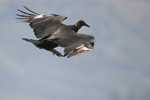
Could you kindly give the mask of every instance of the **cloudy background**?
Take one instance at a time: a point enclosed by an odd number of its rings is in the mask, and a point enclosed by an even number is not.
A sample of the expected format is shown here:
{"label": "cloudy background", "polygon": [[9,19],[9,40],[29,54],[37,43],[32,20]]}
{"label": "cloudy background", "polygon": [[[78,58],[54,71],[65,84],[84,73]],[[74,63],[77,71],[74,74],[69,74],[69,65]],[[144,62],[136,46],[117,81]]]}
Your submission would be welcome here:
{"label": "cloudy background", "polygon": [[[0,0],[0,100],[150,100],[150,29],[150,0],[71,0],[4,0]],[[20,38],[29,38],[36,39],[32,31],[28,25],[20,22],[15,19],[15,13],[19,13],[17,9],[25,10],[22,6],[24,5],[38,13],[47,14],[54,13],[67,16],[69,18],[63,22],[66,24],[73,24],[78,19],[82,19],[90,25],[90,28],[84,27],[78,32],[80,33],[91,34],[95,36],[96,40],[95,47],[93,51],[69,58],[61,58],[54,56],[48,51],[38,49],[31,44],[24,41]],[[63,53],[63,49],[59,48],[58,49]]]}

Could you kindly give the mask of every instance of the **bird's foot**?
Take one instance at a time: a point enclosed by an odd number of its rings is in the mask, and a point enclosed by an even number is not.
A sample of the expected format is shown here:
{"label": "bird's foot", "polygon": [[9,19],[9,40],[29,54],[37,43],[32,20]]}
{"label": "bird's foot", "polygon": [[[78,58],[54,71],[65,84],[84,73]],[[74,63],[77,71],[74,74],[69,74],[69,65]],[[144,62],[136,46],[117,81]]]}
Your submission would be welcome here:
{"label": "bird's foot", "polygon": [[49,49],[51,50],[47,50],[53,53],[53,55],[57,55],[59,57],[63,57],[65,56],[61,54],[61,53],[54,49]]}

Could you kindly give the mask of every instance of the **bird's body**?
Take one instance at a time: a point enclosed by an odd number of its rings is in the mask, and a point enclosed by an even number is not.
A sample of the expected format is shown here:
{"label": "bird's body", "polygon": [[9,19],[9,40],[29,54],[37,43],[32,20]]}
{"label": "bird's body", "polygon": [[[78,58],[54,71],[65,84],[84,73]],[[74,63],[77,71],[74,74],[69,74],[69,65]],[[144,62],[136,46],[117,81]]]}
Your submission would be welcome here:
{"label": "bird's body", "polygon": [[[53,14],[50,16],[39,14],[31,10],[24,6],[27,10],[31,12],[32,13],[27,13],[23,11],[19,10],[18,11],[27,15],[20,15],[18,14],[16,15],[22,17],[20,18],[16,18],[22,20],[25,22],[29,23],[30,27],[33,29],[34,33],[37,38],[41,38],[39,40],[27,39],[23,38],[25,41],[33,43],[35,46],[41,49],[45,49],[52,52],[58,56],[66,56],[70,57],[87,51],[91,51],[93,48],[95,40],[93,36],[91,35],[75,33],[83,26],[85,26],[90,27],[84,21],[80,19],[76,21],[74,25],[66,25],[61,22],[66,19],[67,19],[67,17],[54,14]],[[63,55],[54,49],[55,47],[59,47],[58,46],[65,48],[64,49],[65,54]]]}

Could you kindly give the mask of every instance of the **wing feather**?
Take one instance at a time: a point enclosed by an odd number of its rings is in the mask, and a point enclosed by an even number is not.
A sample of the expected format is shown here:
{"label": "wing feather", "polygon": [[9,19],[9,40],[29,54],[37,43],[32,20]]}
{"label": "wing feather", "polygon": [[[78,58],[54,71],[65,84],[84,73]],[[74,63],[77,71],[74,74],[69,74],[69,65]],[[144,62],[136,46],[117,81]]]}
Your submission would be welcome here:
{"label": "wing feather", "polygon": [[64,53],[66,54],[64,56],[68,55],[67,58],[77,55],[78,55],[85,52],[93,50],[91,49],[93,48],[88,48],[83,45],[85,44],[83,44],[79,46],[74,49],[68,53]]}
{"label": "wing feather", "polygon": [[31,10],[25,6],[23,6],[24,8],[31,12],[35,14],[39,14]]}
{"label": "wing feather", "polygon": [[30,26],[34,31],[35,36],[38,38],[43,38],[43,37],[51,35],[60,28],[64,26],[64,24],[62,24],[62,21],[66,19],[68,17],[64,16],[61,16],[56,14],[52,14],[51,16],[39,14],[35,12],[24,6],[24,8],[28,10],[31,13],[25,12],[23,11],[18,9],[19,12],[23,13],[23,15],[19,14],[15,14],[21,18],[15,18],[21,20],[25,22],[30,23],[29,26],[30,24]]}
{"label": "wing feather", "polygon": [[31,15],[31,16],[35,14],[28,13],[18,9],[18,11],[24,14]]}
{"label": "wing feather", "polygon": [[[61,31],[57,33],[59,34],[55,34],[54,38],[53,36],[49,38],[52,42],[60,46],[65,48],[64,51],[65,55],[64,53],[64,56],[67,56],[67,58],[83,53],[87,51],[91,51],[93,48],[95,40],[93,36],[92,35],[80,34],[81,33],[75,34],[75,32],[72,32],[65,30],[65,32]],[[62,30],[64,30],[63,28]]]}

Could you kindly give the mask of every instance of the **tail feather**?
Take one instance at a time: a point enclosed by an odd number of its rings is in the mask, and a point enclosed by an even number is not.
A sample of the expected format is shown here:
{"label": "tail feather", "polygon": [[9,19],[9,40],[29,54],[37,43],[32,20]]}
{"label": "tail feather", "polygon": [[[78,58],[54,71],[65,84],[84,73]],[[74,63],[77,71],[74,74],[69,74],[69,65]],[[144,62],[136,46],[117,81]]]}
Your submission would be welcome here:
{"label": "tail feather", "polygon": [[28,42],[30,42],[36,45],[36,44],[40,44],[40,41],[31,39],[21,38],[24,40]]}
{"label": "tail feather", "polygon": [[30,39],[22,38],[24,40],[28,42],[31,42],[32,43],[37,47],[41,49],[45,49],[46,48],[42,45],[41,41],[37,40]]}
{"label": "tail feather", "polygon": [[34,44],[34,45],[40,49],[44,49],[49,51],[53,53],[54,54],[55,54],[60,57],[64,57],[63,56],[61,53],[54,49],[54,48],[58,46],[58,45],[52,42],[48,41],[43,41],[30,39],[22,38],[24,40],[28,42],[30,42]]}
{"label": "tail feather", "polygon": [[21,38],[24,40],[28,42],[31,42],[32,43],[37,47],[41,49],[51,50],[52,49],[58,46],[58,45],[52,42],[48,41],[35,40],[31,39]]}

